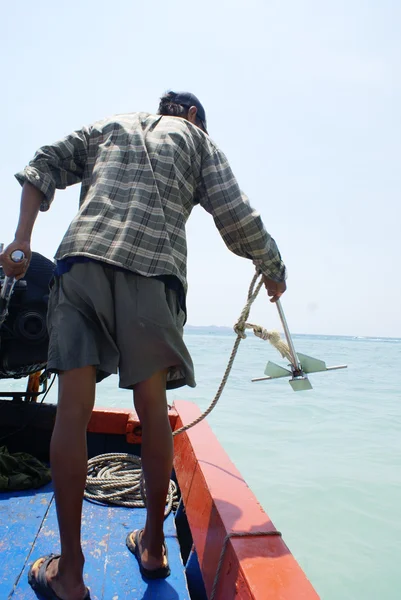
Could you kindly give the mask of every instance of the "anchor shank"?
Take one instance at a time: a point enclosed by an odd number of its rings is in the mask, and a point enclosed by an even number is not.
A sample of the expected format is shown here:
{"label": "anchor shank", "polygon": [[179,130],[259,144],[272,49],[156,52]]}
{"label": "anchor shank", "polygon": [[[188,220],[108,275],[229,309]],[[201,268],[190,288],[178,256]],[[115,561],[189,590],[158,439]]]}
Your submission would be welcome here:
{"label": "anchor shank", "polygon": [[293,342],[291,336],[280,300],[277,300],[276,303],[277,308],[280,318],[284,331],[287,342],[289,347],[292,360],[292,365],[296,371],[301,371],[301,366],[298,359]]}

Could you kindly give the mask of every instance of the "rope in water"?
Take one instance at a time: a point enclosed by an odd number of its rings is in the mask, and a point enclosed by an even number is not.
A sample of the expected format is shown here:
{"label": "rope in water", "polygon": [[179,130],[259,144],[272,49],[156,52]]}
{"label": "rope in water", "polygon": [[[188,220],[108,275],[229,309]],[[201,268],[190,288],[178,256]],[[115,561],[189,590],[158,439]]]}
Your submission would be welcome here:
{"label": "rope in water", "polygon": [[[144,507],[146,503],[146,497],[140,458],[129,454],[104,454],[88,460],[88,473],[85,491],[85,498],[101,503],[118,505],[130,507]],[[248,292],[247,301],[234,328],[237,336],[223,377],[214,399],[207,409],[196,419],[172,433],[174,436],[186,431],[201,422],[212,412],[219,400],[225,387],[238,351],[241,341],[246,338],[246,329],[252,329],[255,335],[264,340],[268,340],[281,354],[285,358],[291,359],[290,350],[285,342],[281,340],[279,332],[273,331],[268,331],[264,328],[247,322],[251,307],[258,295],[263,284],[263,279],[257,271],[252,279]],[[176,488],[175,484],[171,481],[167,500],[166,517],[173,505]]]}

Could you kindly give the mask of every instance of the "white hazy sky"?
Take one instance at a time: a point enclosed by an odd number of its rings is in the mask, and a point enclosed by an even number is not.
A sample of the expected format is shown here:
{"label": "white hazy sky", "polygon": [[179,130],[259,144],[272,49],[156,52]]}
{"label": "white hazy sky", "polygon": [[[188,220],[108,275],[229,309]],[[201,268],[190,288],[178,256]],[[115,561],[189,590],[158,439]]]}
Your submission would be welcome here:
{"label": "white hazy sky", "polygon": [[[0,241],[9,242],[13,236],[19,208],[20,187],[12,175],[27,164],[37,148],[102,117],[129,111],[156,111],[159,97],[168,89],[193,91],[206,106],[209,132],[228,157],[241,186],[262,215],[267,228],[278,243],[289,272],[288,291],[282,302],[292,331],[300,333],[401,336],[400,230],[401,154],[401,3],[397,0],[258,0],[187,3],[174,0],[149,2],[84,0],[65,2],[21,0],[3,7],[0,28],[2,141],[0,166],[2,183],[0,229]],[[232,326],[241,311],[253,270],[251,263],[230,253],[224,246],[210,216],[196,208],[188,224],[189,262],[189,324]],[[58,192],[51,210],[38,218],[32,248],[51,258],[78,206],[78,186]],[[278,327],[278,316],[263,294],[253,309],[251,320],[269,328]]]}

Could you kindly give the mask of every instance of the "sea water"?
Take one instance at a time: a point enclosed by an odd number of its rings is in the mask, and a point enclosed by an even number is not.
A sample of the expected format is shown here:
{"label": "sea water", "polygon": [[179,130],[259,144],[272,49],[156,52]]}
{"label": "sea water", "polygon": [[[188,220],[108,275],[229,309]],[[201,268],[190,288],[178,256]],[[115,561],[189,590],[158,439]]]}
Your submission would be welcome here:
{"label": "sea water", "polygon": [[[325,360],[328,365],[348,364],[348,369],[310,375],[314,390],[294,393],[286,380],[251,382],[252,377],[262,376],[267,361],[272,360],[286,366],[273,346],[250,335],[242,343],[225,391],[209,421],[218,438],[256,495],[319,594],[324,600],[401,600],[401,340],[336,338],[324,336],[294,336],[295,347],[301,352]],[[198,387],[193,390],[179,390],[171,394],[172,398],[185,397],[205,408],[213,397],[222,376],[234,339],[233,335],[201,330],[186,335],[196,365]]]}
{"label": "sea water", "polygon": [[[401,340],[318,336],[293,336],[297,351],[326,360],[327,365],[348,364],[348,369],[310,375],[314,390],[295,393],[285,379],[253,383],[250,378],[262,376],[267,360],[277,361],[285,367],[285,362],[271,345],[249,334],[241,345],[224,393],[208,420],[219,440],[250,486],[323,600],[401,600]],[[169,393],[169,402],[179,399],[189,399],[205,409],[213,399],[223,375],[235,337],[229,330],[214,328],[188,328],[185,338],[196,367],[197,385],[195,389],[183,388]],[[97,386],[97,406],[132,407],[131,392],[119,390],[117,378],[113,376]],[[57,398],[53,389],[48,400]],[[11,383],[9,387],[17,388],[19,383]]]}

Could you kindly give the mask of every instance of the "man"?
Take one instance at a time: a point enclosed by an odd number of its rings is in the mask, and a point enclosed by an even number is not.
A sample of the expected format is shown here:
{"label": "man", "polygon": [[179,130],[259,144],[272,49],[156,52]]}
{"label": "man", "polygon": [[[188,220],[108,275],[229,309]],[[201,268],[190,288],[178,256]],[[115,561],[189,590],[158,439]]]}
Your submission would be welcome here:
{"label": "man", "polygon": [[[194,205],[199,204],[212,215],[219,231],[229,249],[238,255],[251,259],[262,274],[269,295],[275,302],[285,290],[285,268],[276,245],[241,191],[224,155],[207,135],[205,110],[193,94],[170,92],[161,99],[158,115],[139,113],[116,116],[75,132],[58,142],[40,149],[26,168],[15,176],[23,186],[20,216],[14,240],[0,257],[6,274],[22,278],[29,264],[31,232],[39,210],[48,210],[56,191],[78,182],[82,183],[79,211],[71,223],[56,254],[57,269],[50,296],[48,313],[49,345],[48,369],[59,374],[59,399],[50,452],[61,544],[61,557],[42,557],[33,564],[30,574],[30,585],[43,594],[55,594],[62,600],[81,600],[90,596],[83,582],[84,559],[80,540],[82,503],[87,469],[86,428],[94,405],[96,381],[119,371],[120,387],[133,389],[135,407],[142,425],[142,461],[147,493],[147,517],[145,529],[128,534],[127,546],[137,557],[142,574],[148,577],[167,577],[170,573],[164,544],[163,527],[165,501],[172,469],[173,451],[172,436],[167,413],[166,389],[195,384],[192,361],[183,340],[183,328],[186,318],[186,248],[185,225]],[[23,264],[15,265],[9,257],[16,249],[24,251],[27,258]]]}

